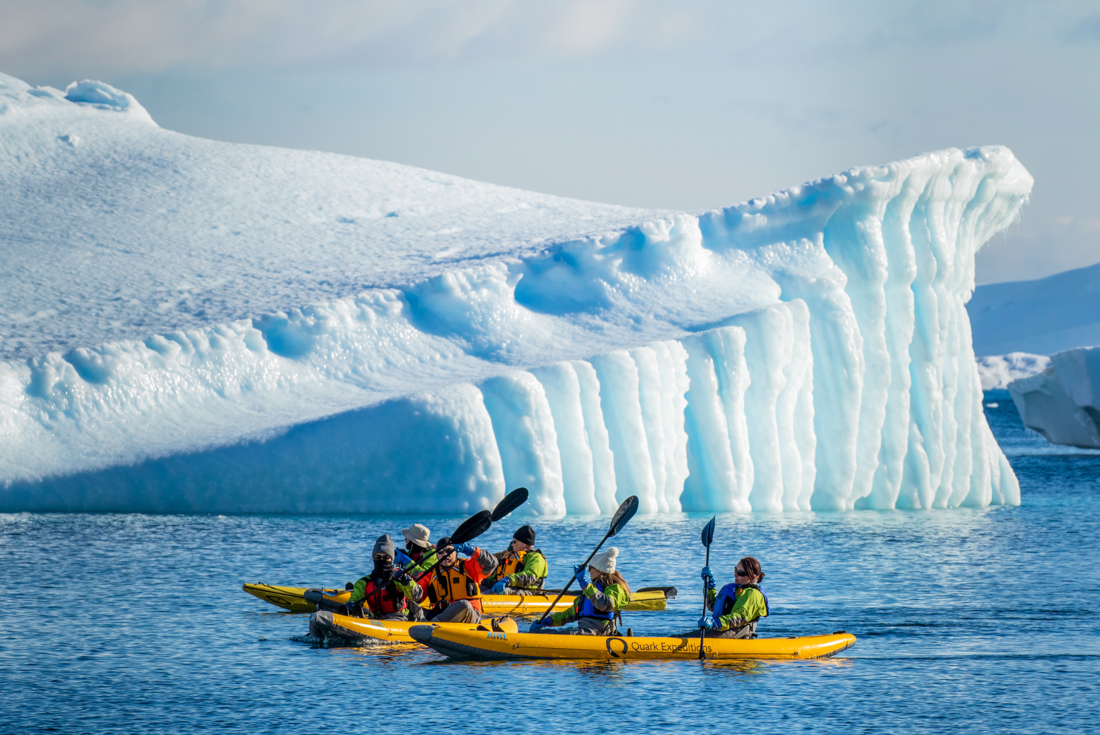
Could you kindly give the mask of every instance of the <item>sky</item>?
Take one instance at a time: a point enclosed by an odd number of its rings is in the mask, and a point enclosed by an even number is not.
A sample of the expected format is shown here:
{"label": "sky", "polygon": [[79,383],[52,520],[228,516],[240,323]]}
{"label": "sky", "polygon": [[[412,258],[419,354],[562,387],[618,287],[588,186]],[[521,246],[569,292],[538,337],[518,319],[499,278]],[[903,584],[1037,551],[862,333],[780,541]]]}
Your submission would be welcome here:
{"label": "sky", "polygon": [[163,128],[217,140],[329,151],[402,163],[545,193],[645,208],[688,210],[725,206],[857,166],[882,163],[940,148],[1007,144],[1035,177],[1035,189],[1019,223],[978,253],[978,284],[1031,279],[1100,261],[1100,5],[1094,2],[934,1],[867,2],[586,0],[312,0],[0,0],[0,70],[32,84],[63,88],[74,80],[97,79],[134,94]]}

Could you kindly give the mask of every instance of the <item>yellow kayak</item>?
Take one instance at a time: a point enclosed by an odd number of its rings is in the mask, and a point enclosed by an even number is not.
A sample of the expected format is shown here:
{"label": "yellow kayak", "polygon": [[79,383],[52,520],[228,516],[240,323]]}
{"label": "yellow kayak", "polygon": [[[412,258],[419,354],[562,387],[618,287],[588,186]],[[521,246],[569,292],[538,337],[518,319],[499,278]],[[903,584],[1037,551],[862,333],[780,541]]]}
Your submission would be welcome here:
{"label": "yellow kayak", "polygon": [[[309,621],[309,633],[317,638],[338,639],[350,642],[371,643],[415,644],[408,631],[413,625],[425,625],[421,622],[397,621],[351,617],[325,611],[318,611],[311,615]],[[464,630],[476,630],[479,626],[486,631],[492,630],[491,622],[487,620],[482,623],[446,623],[436,624],[441,627]]]}
{"label": "yellow kayak", "polygon": [[[409,633],[412,638],[449,657],[486,660],[559,659],[590,660],[699,659],[699,637],[610,637],[497,632],[486,630],[457,629],[431,624],[410,625]],[[828,635],[782,638],[732,639],[708,638],[704,644],[705,658],[719,660],[742,659],[773,659],[802,660],[831,656],[856,644],[855,636],[842,632]]]}
{"label": "yellow kayak", "polygon": [[[268,585],[262,583],[243,584],[244,591],[292,613],[307,613],[316,611],[318,606],[304,598],[308,589],[320,589],[323,598],[337,604],[344,604],[349,598],[351,591],[325,588],[306,588]],[[481,598],[483,612],[487,615],[504,615],[521,616],[542,614],[558,594],[555,590],[551,594],[530,596],[506,595],[485,595]],[[631,602],[624,608],[629,611],[662,610],[666,608],[668,599],[676,596],[676,587],[652,587],[633,591]],[[573,604],[575,596],[566,594],[553,609],[560,612]]]}

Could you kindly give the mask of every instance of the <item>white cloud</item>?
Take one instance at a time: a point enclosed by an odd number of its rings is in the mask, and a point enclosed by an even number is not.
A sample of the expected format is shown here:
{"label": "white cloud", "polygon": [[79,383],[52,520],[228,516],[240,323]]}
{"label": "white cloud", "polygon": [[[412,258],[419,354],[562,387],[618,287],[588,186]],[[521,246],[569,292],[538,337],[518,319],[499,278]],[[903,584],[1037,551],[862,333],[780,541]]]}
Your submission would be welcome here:
{"label": "white cloud", "polygon": [[17,75],[35,76],[87,70],[103,76],[155,72],[173,68],[277,67],[335,59],[347,63],[393,63],[501,56],[573,57],[600,52],[624,43],[655,47],[684,42],[702,26],[694,10],[650,0],[400,0],[331,0],[322,3],[287,0],[239,0],[232,2],[209,0],[54,0],[48,3],[0,0],[0,68]]}

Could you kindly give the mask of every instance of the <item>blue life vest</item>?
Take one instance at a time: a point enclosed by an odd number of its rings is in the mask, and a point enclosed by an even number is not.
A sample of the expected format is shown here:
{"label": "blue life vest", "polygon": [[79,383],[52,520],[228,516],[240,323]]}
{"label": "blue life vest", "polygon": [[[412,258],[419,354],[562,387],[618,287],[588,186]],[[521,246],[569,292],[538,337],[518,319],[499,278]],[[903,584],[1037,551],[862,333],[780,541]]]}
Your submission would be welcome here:
{"label": "blue life vest", "polygon": [[[580,617],[587,617],[608,620],[614,619],[615,611],[602,612],[596,609],[590,599],[584,595],[580,611]],[[604,585],[597,583],[593,583],[598,590],[603,593]]]}
{"label": "blue life vest", "polygon": [[765,606],[765,611],[762,617],[768,616],[769,612],[768,601],[765,593],[761,590],[759,586],[754,584],[744,585],[737,585],[733,582],[725,586],[719,591],[714,604],[715,617],[721,617],[729,614],[736,603],[738,591],[744,589],[755,589],[760,592],[764,598]]}

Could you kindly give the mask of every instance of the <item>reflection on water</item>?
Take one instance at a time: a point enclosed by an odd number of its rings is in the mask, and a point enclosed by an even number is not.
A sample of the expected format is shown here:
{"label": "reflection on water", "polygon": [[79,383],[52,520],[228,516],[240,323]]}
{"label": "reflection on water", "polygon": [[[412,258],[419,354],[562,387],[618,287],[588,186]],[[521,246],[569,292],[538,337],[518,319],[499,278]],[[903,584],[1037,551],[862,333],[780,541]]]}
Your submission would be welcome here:
{"label": "reflection on water", "polygon": [[[779,637],[846,630],[858,636],[857,645],[834,658],[805,661],[563,661],[447,662],[432,651],[414,645],[321,646],[308,637],[307,616],[279,612],[239,589],[243,581],[339,588],[370,568],[371,541],[381,533],[397,534],[409,518],[0,515],[0,731],[142,732],[316,730],[319,712],[348,727],[421,729],[434,733],[516,730],[549,731],[699,732],[737,717],[737,731],[1092,732],[1100,715],[1100,612],[1096,603],[1100,582],[1100,455],[1052,448],[1020,428],[1010,400],[986,409],[1023,485],[1023,506],[983,510],[719,515],[710,565],[723,585],[739,557],[750,553],[763,563],[772,615],[759,626],[761,635]],[[634,588],[673,584],[681,591],[664,612],[626,612],[623,625],[639,636],[664,635],[694,628],[702,602],[700,528],[710,516],[635,517],[617,538],[620,569]],[[606,531],[606,518],[533,519],[555,583],[562,583]],[[519,520],[506,519],[477,542],[502,551]],[[395,707],[398,715],[377,725],[361,718],[365,707]],[[452,528],[455,518],[416,518],[435,530]],[[39,633],[70,630],[63,640]]]}

